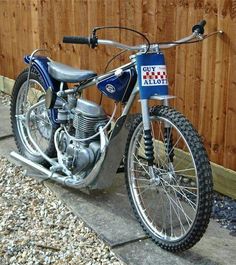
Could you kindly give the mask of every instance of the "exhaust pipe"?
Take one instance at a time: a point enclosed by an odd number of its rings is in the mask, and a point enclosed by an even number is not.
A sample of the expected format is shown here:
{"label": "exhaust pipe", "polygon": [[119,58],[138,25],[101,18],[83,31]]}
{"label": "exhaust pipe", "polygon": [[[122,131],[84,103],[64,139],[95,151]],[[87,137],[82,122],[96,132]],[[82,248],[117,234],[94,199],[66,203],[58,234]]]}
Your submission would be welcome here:
{"label": "exhaust pipe", "polygon": [[53,173],[49,170],[42,166],[26,158],[19,154],[14,151],[13,150],[10,154],[13,158],[29,166],[43,174],[40,178],[42,180],[46,180],[50,179],[58,183],[71,188],[79,189],[86,188],[90,186],[90,184],[94,182],[100,170],[104,160],[106,152],[102,153],[100,158],[92,170],[88,175],[86,178],[78,179],[74,178],[71,176],[64,176],[60,174],[53,172]]}
{"label": "exhaust pipe", "polygon": [[43,180],[51,179],[56,181],[60,183],[61,184],[65,185],[64,181],[66,180],[66,177],[56,173],[52,174],[52,172],[46,168],[26,158],[14,151],[13,150],[10,154],[14,159],[18,160],[23,163],[27,165],[41,173],[43,175],[40,175],[40,179]]}
{"label": "exhaust pipe", "polygon": [[10,156],[17,160],[18,160],[27,165],[38,171],[43,174],[45,175],[42,175],[42,178],[48,179],[48,178],[50,175],[51,174],[49,170],[38,164],[33,162],[30,160],[26,158],[14,151],[13,150],[10,154]]}

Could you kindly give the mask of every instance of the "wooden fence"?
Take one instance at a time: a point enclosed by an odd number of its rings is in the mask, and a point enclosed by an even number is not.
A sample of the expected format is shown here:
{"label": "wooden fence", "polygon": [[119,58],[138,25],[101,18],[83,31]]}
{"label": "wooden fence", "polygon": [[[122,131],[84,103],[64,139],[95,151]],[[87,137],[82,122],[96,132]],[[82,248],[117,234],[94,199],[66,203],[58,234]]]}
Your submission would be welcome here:
{"label": "wooden fence", "polygon": [[[223,0],[102,0],[0,0],[0,75],[14,79],[21,70],[25,67],[22,59],[24,55],[39,47],[48,48],[53,59],[84,69],[91,69],[99,73],[103,73],[107,60],[117,51],[111,48],[101,47],[93,51],[86,46],[63,44],[62,39],[64,35],[88,35],[94,26],[109,25],[117,25],[131,27],[144,33],[152,42],[174,40],[189,34],[193,25],[202,18],[207,20],[206,32],[211,32],[221,28],[225,32],[222,37],[216,36],[210,38],[201,43],[183,46],[166,51],[166,56],[171,94],[175,94],[178,98],[173,103],[176,108],[187,116],[198,130],[202,136],[210,158],[214,162],[232,170],[236,170],[236,1]],[[128,44],[139,43],[143,40],[130,33],[124,31],[106,30],[99,35],[100,37],[114,39]],[[88,97],[98,100],[99,94],[94,88],[87,91]],[[111,66],[117,66],[127,61],[127,56],[123,56]],[[107,111],[111,110],[112,102],[104,99],[104,104]],[[139,107],[137,102],[133,110],[136,111]]]}

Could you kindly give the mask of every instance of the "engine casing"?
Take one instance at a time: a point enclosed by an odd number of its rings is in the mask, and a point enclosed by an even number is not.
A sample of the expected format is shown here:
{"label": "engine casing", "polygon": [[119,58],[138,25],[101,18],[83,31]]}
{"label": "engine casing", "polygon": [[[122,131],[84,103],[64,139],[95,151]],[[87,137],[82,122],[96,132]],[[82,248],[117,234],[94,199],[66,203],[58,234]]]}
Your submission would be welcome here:
{"label": "engine casing", "polygon": [[[92,169],[96,162],[99,158],[100,152],[100,139],[99,135],[96,137],[82,142],[76,141],[64,132],[62,132],[60,136],[59,144],[59,148],[63,156],[62,160],[64,165],[75,174],[79,173],[80,176],[86,175]],[[101,106],[95,103],[88,100],[82,99],[77,99],[76,107],[73,112],[74,112],[73,122],[74,132],[72,136],[78,139],[82,139],[90,137],[97,133],[100,126],[104,127],[107,122],[108,122],[108,118],[105,113]]]}

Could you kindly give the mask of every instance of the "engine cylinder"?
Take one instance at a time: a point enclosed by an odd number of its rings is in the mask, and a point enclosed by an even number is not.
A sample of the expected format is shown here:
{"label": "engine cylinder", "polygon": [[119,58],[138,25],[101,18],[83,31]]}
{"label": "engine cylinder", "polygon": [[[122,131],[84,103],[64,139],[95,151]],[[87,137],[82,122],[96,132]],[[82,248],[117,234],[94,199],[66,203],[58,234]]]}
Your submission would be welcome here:
{"label": "engine cylinder", "polygon": [[[78,99],[77,101],[77,105],[75,110],[75,114],[73,122],[73,125],[75,129],[75,137],[79,139],[81,139],[89,137],[97,133],[97,128],[98,130],[99,125],[104,126],[108,121],[108,119],[104,111],[101,106],[93,102],[83,99]],[[99,140],[99,136],[95,138],[93,140]]]}

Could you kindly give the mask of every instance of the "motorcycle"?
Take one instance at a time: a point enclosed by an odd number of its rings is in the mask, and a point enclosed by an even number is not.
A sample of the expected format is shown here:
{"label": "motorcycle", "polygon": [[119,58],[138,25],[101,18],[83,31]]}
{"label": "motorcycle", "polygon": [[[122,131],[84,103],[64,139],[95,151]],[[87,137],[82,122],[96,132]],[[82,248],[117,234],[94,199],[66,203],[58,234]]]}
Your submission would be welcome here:
{"label": "motorcycle", "polygon": [[[193,246],[203,235],[208,225],[211,212],[213,186],[211,169],[208,157],[200,137],[189,121],[180,113],[169,106],[169,102],[174,96],[168,94],[168,81],[164,55],[161,50],[181,45],[201,41],[214,34],[223,32],[219,31],[204,36],[204,20],[194,26],[191,35],[176,41],[153,44],[140,32],[125,27],[95,27],[89,37],[65,36],[62,42],[74,44],[87,44],[91,49],[103,44],[134,52],[130,57],[130,62],[99,76],[93,71],[78,69],[55,61],[45,56],[36,55],[40,49],[23,58],[28,67],[17,78],[13,89],[11,101],[11,123],[15,140],[19,153],[14,152],[10,153],[14,158],[40,172],[42,178],[49,179],[66,186],[78,189],[104,189],[111,186],[117,171],[123,160],[127,188],[130,202],[137,219],[149,237],[166,250],[174,252],[183,251]],[[137,33],[145,39],[145,44],[131,46],[110,40],[99,39],[96,32],[106,28],[119,28]],[[102,106],[83,97],[83,90],[95,84],[100,92],[114,101],[114,109],[111,115],[107,115]],[[141,106],[141,112],[132,117],[129,113],[137,95]],[[119,118],[115,119],[118,104],[122,104],[123,110]],[[161,104],[149,108],[150,99],[158,100]],[[68,88],[67,83],[74,83],[74,88]]]}

